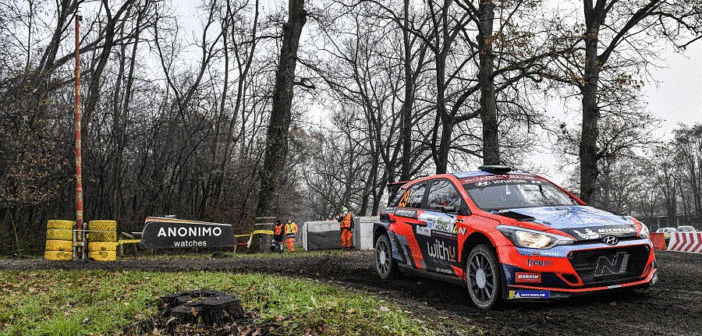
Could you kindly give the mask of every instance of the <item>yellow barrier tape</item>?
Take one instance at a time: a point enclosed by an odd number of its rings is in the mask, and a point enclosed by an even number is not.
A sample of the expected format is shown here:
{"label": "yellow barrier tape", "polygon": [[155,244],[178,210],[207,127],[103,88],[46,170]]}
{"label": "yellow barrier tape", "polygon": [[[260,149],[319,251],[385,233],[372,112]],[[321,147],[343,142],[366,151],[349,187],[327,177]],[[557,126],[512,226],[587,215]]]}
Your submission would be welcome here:
{"label": "yellow barrier tape", "polygon": [[251,235],[260,234],[267,234],[272,235],[275,233],[271,230],[255,230],[257,231],[253,231]]}
{"label": "yellow barrier tape", "polygon": [[237,238],[242,237],[248,237],[251,235],[249,234],[242,234],[240,235],[236,235]]}
{"label": "yellow barrier tape", "polygon": [[140,243],[140,239],[129,239],[125,240],[119,240],[117,243],[118,245],[123,244],[136,243]]}

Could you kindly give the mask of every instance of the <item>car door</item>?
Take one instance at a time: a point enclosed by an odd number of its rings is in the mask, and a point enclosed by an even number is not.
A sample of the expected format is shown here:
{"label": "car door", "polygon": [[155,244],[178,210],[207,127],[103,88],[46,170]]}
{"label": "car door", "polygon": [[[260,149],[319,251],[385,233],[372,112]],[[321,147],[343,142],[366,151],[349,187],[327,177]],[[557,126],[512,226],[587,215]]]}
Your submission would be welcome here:
{"label": "car door", "polygon": [[416,237],[423,255],[427,270],[443,274],[456,275],[455,267],[461,268],[459,264],[457,230],[458,213],[460,209],[466,208],[461,196],[453,182],[444,178],[433,180],[428,192],[425,209],[418,218],[423,228],[417,231]]}
{"label": "car door", "polygon": [[393,212],[395,221],[390,228],[391,232],[395,234],[400,250],[400,262],[404,262],[408,266],[415,269],[424,270],[426,267],[420,246],[416,239],[426,227],[426,223],[422,222],[418,218],[422,211],[427,189],[427,182],[419,182],[407,188],[404,192]]}

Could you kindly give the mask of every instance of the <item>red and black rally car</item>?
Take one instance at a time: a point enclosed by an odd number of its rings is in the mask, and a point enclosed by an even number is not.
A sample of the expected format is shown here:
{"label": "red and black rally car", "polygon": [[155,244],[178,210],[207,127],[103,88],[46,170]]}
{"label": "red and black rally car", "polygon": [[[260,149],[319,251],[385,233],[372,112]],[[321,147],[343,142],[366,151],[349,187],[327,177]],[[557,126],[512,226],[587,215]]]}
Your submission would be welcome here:
{"label": "red and black rally car", "polygon": [[483,166],[476,172],[437,175],[414,180],[403,185],[374,227],[375,268],[381,278],[388,279],[401,270],[450,281],[466,283],[473,304],[482,309],[488,309],[501,300],[524,299],[552,299],[583,293],[628,287],[647,287],[657,282],[657,267],[647,227],[632,217],[617,215],[588,206],[574,195],[538,175],[516,172],[505,166]]}

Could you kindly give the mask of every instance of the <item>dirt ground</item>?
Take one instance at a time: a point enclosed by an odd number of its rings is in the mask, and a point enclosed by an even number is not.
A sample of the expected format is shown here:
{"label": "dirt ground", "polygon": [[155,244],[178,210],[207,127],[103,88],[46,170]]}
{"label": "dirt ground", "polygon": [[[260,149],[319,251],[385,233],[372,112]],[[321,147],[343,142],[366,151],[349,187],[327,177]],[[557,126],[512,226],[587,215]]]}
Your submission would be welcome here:
{"label": "dirt ground", "polygon": [[404,276],[389,282],[382,282],[374,272],[372,251],[351,251],[311,255],[301,253],[292,258],[279,258],[266,255],[241,258],[180,259],[176,257],[155,259],[149,258],[124,259],[109,263],[88,261],[52,262],[41,259],[0,259],[0,269],[77,269],[138,270],[171,272],[191,270],[204,270],[218,272],[249,272],[279,274],[309,278],[326,281],[351,290],[362,292],[399,305],[420,317],[430,315],[436,320],[465,321],[482,328],[492,335],[702,335],[702,254],[690,254],[671,252],[657,252],[660,282],[646,292],[625,291],[595,295],[582,296],[558,301],[530,303],[509,303],[497,311],[481,311],[470,305],[466,288],[417,277]]}

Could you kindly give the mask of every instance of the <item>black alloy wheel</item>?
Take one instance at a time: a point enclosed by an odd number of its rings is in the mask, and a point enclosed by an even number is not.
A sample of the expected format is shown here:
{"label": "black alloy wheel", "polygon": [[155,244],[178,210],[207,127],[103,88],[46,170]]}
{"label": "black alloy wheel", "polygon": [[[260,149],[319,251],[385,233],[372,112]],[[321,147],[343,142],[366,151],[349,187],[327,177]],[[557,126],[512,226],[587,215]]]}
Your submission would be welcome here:
{"label": "black alloy wheel", "polygon": [[490,309],[501,299],[502,293],[502,288],[499,264],[492,247],[482,244],[474,247],[469,254],[466,264],[466,281],[468,289],[472,301],[479,309]]}
{"label": "black alloy wheel", "polygon": [[397,263],[392,257],[391,245],[390,240],[387,234],[383,234],[376,240],[375,247],[375,267],[377,272],[381,279],[388,279],[394,277],[397,273]]}

